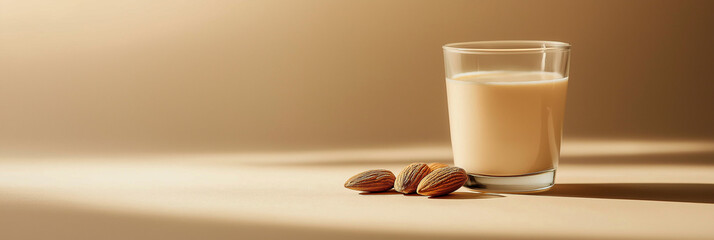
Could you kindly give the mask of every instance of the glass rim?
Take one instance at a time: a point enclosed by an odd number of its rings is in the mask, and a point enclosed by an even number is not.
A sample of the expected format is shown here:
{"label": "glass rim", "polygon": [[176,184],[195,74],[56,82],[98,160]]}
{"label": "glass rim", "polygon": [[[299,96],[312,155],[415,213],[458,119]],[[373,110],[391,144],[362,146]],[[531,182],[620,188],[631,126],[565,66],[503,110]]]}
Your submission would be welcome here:
{"label": "glass rim", "polygon": [[557,51],[555,50],[564,51],[569,51],[571,45],[565,42],[533,40],[496,40],[494,41],[477,41],[465,42],[451,43],[443,45],[442,48],[447,51],[462,53],[527,53],[534,52]]}

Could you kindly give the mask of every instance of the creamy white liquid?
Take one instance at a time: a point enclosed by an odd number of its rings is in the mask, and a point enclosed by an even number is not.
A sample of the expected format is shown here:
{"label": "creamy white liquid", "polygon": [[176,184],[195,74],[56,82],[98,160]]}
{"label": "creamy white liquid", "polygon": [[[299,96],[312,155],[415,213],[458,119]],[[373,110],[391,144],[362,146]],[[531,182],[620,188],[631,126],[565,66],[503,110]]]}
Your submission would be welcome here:
{"label": "creamy white liquid", "polygon": [[465,169],[469,173],[498,176],[509,176],[527,174],[555,168],[559,157],[563,119],[568,79],[557,73],[541,72],[498,71],[500,72],[476,72],[459,74],[450,79],[446,78],[451,135],[455,165]]}

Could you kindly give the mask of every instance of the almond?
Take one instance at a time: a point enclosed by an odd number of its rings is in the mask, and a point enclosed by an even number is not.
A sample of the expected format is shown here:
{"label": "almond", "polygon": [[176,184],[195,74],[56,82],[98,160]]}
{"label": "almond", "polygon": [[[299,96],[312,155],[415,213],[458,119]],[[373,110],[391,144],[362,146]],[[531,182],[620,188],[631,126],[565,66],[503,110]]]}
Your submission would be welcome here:
{"label": "almond", "polygon": [[440,196],[448,194],[457,190],[467,181],[468,177],[464,169],[457,167],[444,167],[446,168],[441,168],[434,171],[422,179],[418,186],[417,191],[418,194],[428,196]]}
{"label": "almond", "polygon": [[428,164],[428,167],[433,171],[440,168],[448,167],[448,165],[446,164],[436,162]]}
{"label": "almond", "polygon": [[395,175],[391,171],[382,169],[375,170],[371,170],[360,173],[350,178],[345,182],[344,187],[350,189],[359,191],[363,191],[376,192],[386,191],[393,188],[395,180]]}
{"label": "almond", "polygon": [[431,172],[431,170],[426,163],[413,163],[408,166],[401,171],[397,176],[395,182],[394,187],[396,191],[406,194],[414,193],[418,186],[420,181],[427,175]]}

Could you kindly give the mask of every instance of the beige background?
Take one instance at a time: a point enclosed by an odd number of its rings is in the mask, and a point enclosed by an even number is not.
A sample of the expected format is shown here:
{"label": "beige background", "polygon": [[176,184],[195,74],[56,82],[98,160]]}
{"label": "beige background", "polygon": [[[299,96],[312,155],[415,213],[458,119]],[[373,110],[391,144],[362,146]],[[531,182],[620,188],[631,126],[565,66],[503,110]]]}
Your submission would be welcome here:
{"label": "beige background", "polygon": [[508,39],[535,39],[565,41],[573,45],[571,74],[565,128],[566,138],[615,137],[714,138],[714,113],[711,109],[714,87],[710,72],[714,50],[714,18],[711,1],[278,1],[5,1],[0,1],[0,151],[5,154],[22,154],[149,151],[201,151],[270,150],[449,142],[441,45],[449,42]]}
{"label": "beige background", "polygon": [[[319,1],[299,0],[268,1],[129,0],[119,1],[69,0],[0,0],[0,239],[508,239],[713,239],[714,231],[714,117],[714,82],[710,73],[714,55],[714,1]],[[342,188],[342,183],[351,175],[369,169],[383,168],[398,172],[411,161],[451,163],[441,45],[451,42],[500,39],[535,39],[565,41],[573,45],[564,142],[556,183],[551,191],[536,195],[475,193],[464,188],[440,199],[390,193],[362,194]]]}

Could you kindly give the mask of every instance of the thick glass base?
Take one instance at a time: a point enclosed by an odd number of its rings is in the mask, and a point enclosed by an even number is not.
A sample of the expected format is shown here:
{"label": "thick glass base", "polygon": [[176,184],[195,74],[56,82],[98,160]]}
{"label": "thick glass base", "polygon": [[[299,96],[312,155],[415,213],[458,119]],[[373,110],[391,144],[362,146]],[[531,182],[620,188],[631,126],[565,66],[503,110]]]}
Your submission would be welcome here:
{"label": "thick glass base", "polygon": [[554,185],[555,173],[555,169],[554,169],[528,174],[515,176],[492,176],[472,174],[468,174],[469,178],[464,186],[480,192],[505,193],[535,193],[549,190]]}

